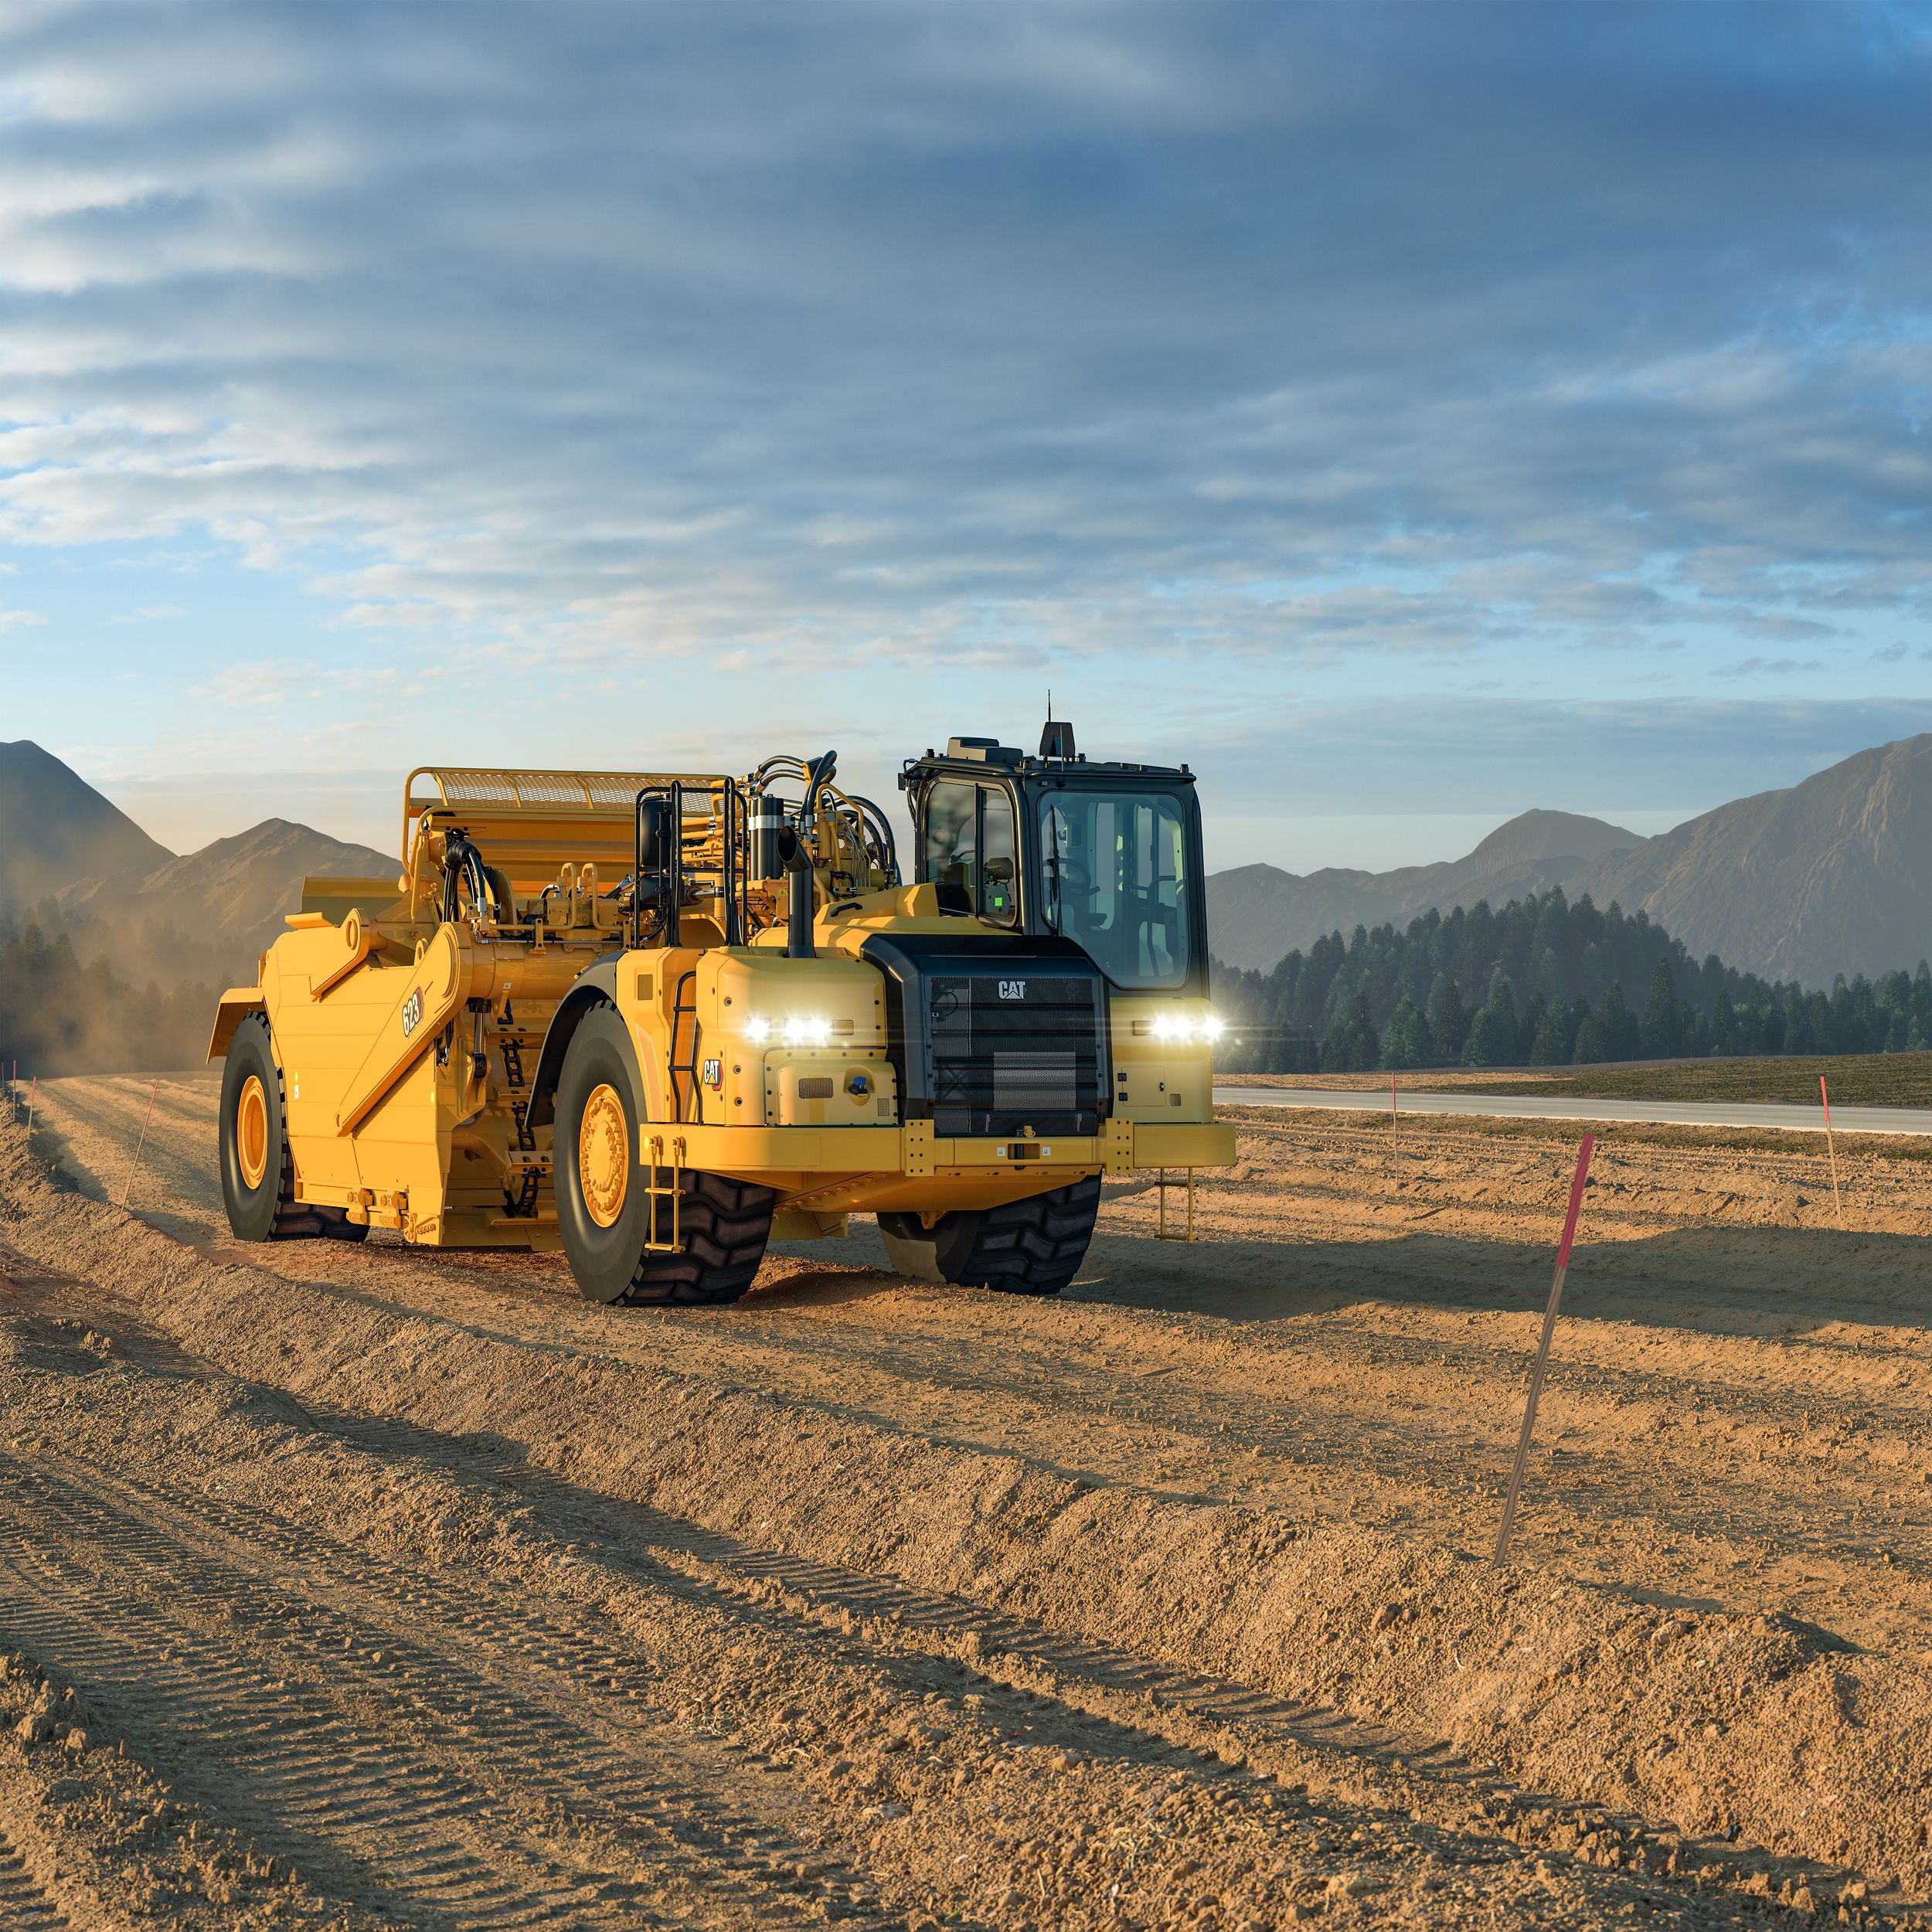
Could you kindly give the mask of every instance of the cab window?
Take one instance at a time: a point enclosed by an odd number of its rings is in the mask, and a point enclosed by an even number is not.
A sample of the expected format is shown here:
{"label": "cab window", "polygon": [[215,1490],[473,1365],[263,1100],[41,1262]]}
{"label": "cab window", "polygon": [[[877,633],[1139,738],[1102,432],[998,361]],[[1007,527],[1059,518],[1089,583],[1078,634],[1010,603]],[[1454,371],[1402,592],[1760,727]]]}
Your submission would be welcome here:
{"label": "cab window", "polygon": [[927,792],[922,874],[936,885],[941,910],[976,914],[991,923],[1009,926],[1018,923],[1019,905],[1014,808],[1005,788],[941,780]]}
{"label": "cab window", "polygon": [[1002,790],[981,787],[981,848],[982,857],[977,908],[981,917],[993,923],[1009,926],[1016,923],[1019,907],[1016,872],[1013,808],[1009,795]]}

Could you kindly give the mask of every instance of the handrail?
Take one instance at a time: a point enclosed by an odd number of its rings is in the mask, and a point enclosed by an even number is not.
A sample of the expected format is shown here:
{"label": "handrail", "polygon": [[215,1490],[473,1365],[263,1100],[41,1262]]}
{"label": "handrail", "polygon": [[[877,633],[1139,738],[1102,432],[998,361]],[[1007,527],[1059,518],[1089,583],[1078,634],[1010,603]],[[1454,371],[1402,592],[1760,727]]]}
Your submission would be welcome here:
{"label": "handrail", "polygon": [[661,798],[668,803],[669,822],[663,864],[657,871],[663,919],[660,939],[664,947],[674,947],[679,944],[679,916],[682,883],[682,785],[675,780],[641,785],[634,798],[634,860],[631,878],[631,940],[633,949],[641,947],[643,942],[641,915],[645,877],[643,844],[643,809],[647,801]]}
{"label": "handrail", "polygon": [[[405,779],[403,856],[407,864],[412,831],[425,811],[502,810],[519,812],[561,812],[590,817],[621,818],[641,787],[675,782],[709,789],[721,782],[718,774],[566,770],[551,769],[447,766],[415,767]],[[434,795],[417,797],[415,787],[420,778],[434,787]]]}

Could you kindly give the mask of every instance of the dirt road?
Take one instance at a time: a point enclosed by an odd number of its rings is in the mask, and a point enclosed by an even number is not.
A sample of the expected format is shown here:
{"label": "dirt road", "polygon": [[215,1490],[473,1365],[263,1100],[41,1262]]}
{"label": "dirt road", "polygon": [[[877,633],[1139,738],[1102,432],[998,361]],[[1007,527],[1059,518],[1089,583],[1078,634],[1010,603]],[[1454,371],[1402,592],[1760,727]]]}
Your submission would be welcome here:
{"label": "dirt road", "polygon": [[1088,1270],[1060,1302],[1012,1303],[887,1274],[873,1236],[775,1253],[747,1302],[725,1311],[609,1311],[579,1302],[557,1258],[440,1256],[383,1243],[233,1246],[213,1184],[213,1083],[164,1081],[131,1215],[118,1209],[148,1085],[100,1080],[44,1087],[33,1147],[0,1138],[0,1920],[52,1924],[1080,1925],[1741,1923],[1918,1913],[1932,1814],[1930,1165],[1890,1143],[1844,1143],[1844,1233],[1821,1158],[1748,1135],[1615,1131],[1598,1156],[1512,1568],[1486,1565],[1572,1147],[1560,1128],[1249,1116],[1240,1169],[1203,1189],[1204,1243],[1155,1247],[1149,1189],[1113,1186]]}

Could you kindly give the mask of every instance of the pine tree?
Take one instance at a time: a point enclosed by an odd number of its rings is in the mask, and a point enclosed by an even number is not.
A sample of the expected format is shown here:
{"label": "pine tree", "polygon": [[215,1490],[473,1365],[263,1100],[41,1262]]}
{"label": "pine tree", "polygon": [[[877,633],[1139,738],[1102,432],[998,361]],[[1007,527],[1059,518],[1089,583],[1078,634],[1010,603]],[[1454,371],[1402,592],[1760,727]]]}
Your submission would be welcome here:
{"label": "pine tree", "polygon": [[1519,1028],[1515,1060],[1519,1063],[1529,1063],[1533,1052],[1536,1039],[1549,1008],[1549,1003],[1541,990],[1533,992]]}
{"label": "pine tree", "polygon": [[1464,1046],[1461,1062],[1467,1066],[1508,1066],[1515,1061],[1518,1031],[1512,988],[1508,977],[1498,970],[1492,978],[1489,998],[1473,1020]]}
{"label": "pine tree", "polygon": [[1651,1059],[1671,1059],[1681,1056],[1684,1046],[1682,1019],[1668,958],[1662,954],[1658,957],[1652,973],[1641,1037],[1642,1051]]}
{"label": "pine tree", "polygon": [[1434,1057],[1428,1021],[1411,998],[1405,994],[1396,1005],[1382,1036],[1380,1066],[1387,1070],[1426,1067]]}
{"label": "pine tree", "polygon": [[1376,1066],[1380,1043],[1370,1019],[1366,993],[1359,989],[1351,998],[1338,1007],[1321,1050],[1321,1070],[1325,1073],[1372,1070]]}
{"label": "pine tree", "polygon": [[[1529,1056],[1529,1064],[1539,1066],[1568,1064],[1574,1050],[1575,1022],[1572,1009],[1560,1002],[1548,1005],[1538,1025]],[[1587,1002],[1580,1002],[1587,1013]]]}
{"label": "pine tree", "polygon": [[1599,1010],[1586,1009],[1577,1026],[1572,1057],[1574,1064],[1599,1065],[1614,1059],[1614,1054]]}
{"label": "pine tree", "polygon": [[1601,1031],[1605,1058],[1614,1060],[1636,1059],[1641,1048],[1638,1024],[1626,1005],[1621,980],[1613,981],[1597,1009],[1595,1017]]}
{"label": "pine tree", "polygon": [[1469,1029],[1469,1018],[1461,998],[1458,982],[1452,978],[1447,981],[1433,1000],[1427,1019],[1437,1056],[1460,1057]]}
{"label": "pine tree", "polygon": [[1712,1053],[1716,1056],[1731,1056],[1738,1051],[1738,1022],[1728,992],[1720,987],[1716,997],[1712,1018]]}

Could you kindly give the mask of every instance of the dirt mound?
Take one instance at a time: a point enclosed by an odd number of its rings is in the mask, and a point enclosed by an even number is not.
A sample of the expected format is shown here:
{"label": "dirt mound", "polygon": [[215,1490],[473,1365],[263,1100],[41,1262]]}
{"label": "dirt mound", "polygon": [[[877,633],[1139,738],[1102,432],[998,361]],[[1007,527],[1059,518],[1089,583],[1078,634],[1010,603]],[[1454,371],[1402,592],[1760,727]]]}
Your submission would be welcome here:
{"label": "dirt mound", "polygon": [[[736,1540],[896,1582],[1087,1643],[1252,1685],[1296,1708],[1331,1708],[1423,1764],[1430,1753],[1560,1800],[1633,1812],[1688,1833],[1747,1839],[1792,1855],[1922,1882],[1932,1758],[1932,1681],[1917,1663],[1856,1653],[1818,1631],[1764,1616],[1650,1605],[1481,1563],[1405,1536],[1309,1525],[1270,1511],[1182,1502],[793,1403],[562,1342],[543,1349],[317,1284],[209,1258],[111,1208],[54,1186],[11,1130],[0,1138],[0,1208],[14,1249],[130,1300],[179,1345],[238,1377],[287,1391],[306,1406],[393,1419],[450,1440],[495,1443],[585,1494],[642,1504]],[[1552,1821],[1554,1839],[1583,1827]]]}

